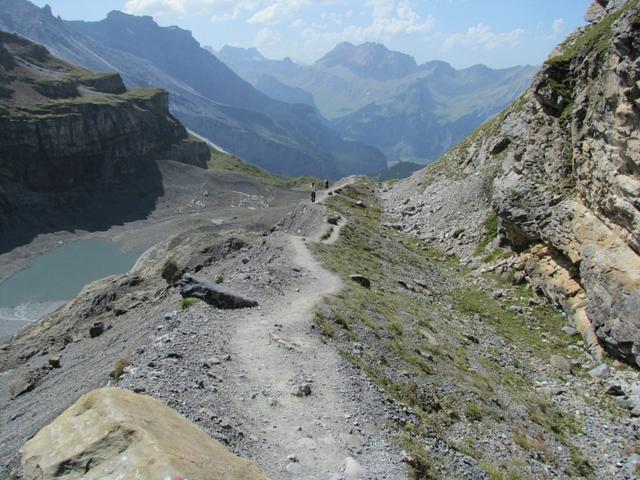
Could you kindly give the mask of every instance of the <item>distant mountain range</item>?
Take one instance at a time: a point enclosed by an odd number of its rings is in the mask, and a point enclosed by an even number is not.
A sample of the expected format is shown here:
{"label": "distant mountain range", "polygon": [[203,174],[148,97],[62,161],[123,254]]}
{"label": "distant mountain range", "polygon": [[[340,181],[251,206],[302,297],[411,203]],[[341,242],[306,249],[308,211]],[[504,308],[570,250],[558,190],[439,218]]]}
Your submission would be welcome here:
{"label": "distant mountain range", "polygon": [[264,93],[284,101],[316,106],[338,132],[347,138],[376,146],[384,152],[390,161],[407,161],[425,163],[435,160],[492,116],[504,109],[528,87],[537,67],[523,66],[495,70],[479,64],[459,71],[442,61],[433,61],[420,65],[409,55],[391,51],[381,44],[371,43],[355,45],[344,41],[311,66],[297,64],[289,58],[274,60],[266,58],[255,48],[244,49],[226,46],[216,53],[222,61]]}
{"label": "distant mountain range", "polygon": [[[170,92],[171,112],[189,128],[245,160],[274,172],[289,175],[311,174],[334,178],[347,174],[376,172],[386,167],[386,159],[378,149],[356,141],[345,141],[318,114],[316,109],[306,104],[311,100],[304,91],[266,79],[260,86],[271,91],[273,98],[261,92],[239,77],[209,51],[201,47],[189,32],[176,27],[160,28],[150,16],[138,17],[115,11],[99,22],[65,21],[52,15],[50,7],[40,8],[25,0],[0,0],[0,28],[17,33],[44,45],[56,55],[94,71],[118,71],[127,85],[136,87],[159,86]],[[296,101],[294,106],[274,98],[287,98]]]}

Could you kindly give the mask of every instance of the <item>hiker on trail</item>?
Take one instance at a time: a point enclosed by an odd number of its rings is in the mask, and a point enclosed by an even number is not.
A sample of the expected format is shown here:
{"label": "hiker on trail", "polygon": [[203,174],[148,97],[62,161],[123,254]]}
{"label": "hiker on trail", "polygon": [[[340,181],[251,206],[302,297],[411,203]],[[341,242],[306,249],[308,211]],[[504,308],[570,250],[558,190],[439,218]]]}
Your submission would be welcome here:
{"label": "hiker on trail", "polygon": [[316,187],[315,182],[312,182],[311,185],[311,202],[314,203],[315,203],[316,197]]}
{"label": "hiker on trail", "polygon": [[326,179],[324,181],[324,187],[325,189],[329,189],[329,181],[330,180]]}

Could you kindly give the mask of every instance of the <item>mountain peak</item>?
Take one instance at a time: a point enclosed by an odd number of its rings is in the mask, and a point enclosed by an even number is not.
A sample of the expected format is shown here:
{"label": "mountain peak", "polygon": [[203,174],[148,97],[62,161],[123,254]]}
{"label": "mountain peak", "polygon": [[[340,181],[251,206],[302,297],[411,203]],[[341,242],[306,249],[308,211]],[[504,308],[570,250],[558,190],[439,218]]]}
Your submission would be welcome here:
{"label": "mountain peak", "polygon": [[362,78],[368,78],[385,81],[402,78],[416,72],[418,68],[414,58],[400,52],[392,51],[382,44],[371,42],[355,45],[349,42],[342,42],[315,63],[325,68],[344,67]]}
{"label": "mountain peak", "polygon": [[153,17],[147,15],[143,16],[139,16],[133,15],[117,10],[111,10],[107,15],[104,21],[117,22],[142,23],[157,25]]}
{"label": "mountain peak", "polygon": [[258,49],[254,47],[247,48],[231,46],[232,45],[224,45],[219,53],[223,56],[228,55],[232,55],[237,58],[242,59],[257,61],[265,61],[266,59]]}

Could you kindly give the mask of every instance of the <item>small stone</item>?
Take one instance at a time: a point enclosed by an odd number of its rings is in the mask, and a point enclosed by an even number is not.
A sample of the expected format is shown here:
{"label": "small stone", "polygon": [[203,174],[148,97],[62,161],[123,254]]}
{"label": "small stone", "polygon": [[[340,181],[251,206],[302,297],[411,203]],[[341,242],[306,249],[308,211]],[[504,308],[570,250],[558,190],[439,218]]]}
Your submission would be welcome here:
{"label": "small stone", "polygon": [[347,457],[345,460],[345,465],[344,474],[346,478],[353,479],[363,478],[366,477],[367,473],[366,469],[361,465],[352,457]]}
{"label": "small stone", "polygon": [[210,357],[210,358],[206,360],[203,364],[204,367],[206,368],[210,368],[215,365],[219,365],[222,363],[221,362],[218,358],[214,357]]}
{"label": "small stone", "polygon": [[50,355],[48,361],[49,365],[53,368],[60,368],[61,366],[61,358],[59,354],[53,354],[55,355]]}
{"label": "small stone", "polygon": [[350,277],[351,280],[359,284],[365,288],[369,289],[371,286],[370,280],[366,277],[360,274],[351,274]]}
{"label": "small stone", "polygon": [[551,365],[558,371],[565,374],[572,374],[572,367],[571,362],[567,359],[559,355],[552,355],[550,359]]}
{"label": "small stone", "polygon": [[640,404],[638,404],[632,408],[630,412],[632,417],[640,417]]}
{"label": "small stone", "polygon": [[289,462],[285,468],[288,473],[292,475],[299,475],[301,474],[302,468],[299,463]]}
{"label": "small stone", "polygon": [[623,390],[620,385],[610,385],[606,391],[606,394],[613,396],[623,396],[626,394]]}
{"label": "small stone", "polygon": [[136,393],[140,394],[146,392],[146,388],[142,387],[135,387],[133,390],[134,393]]}
{"label": "small stone", "polygon": [[290,454],[292,455],[288,455],[287,459],[291,462],[296,463],[300,462],[299,461],[299,458],[294,454]]}
{"label": "small stone", "polygon": [[608,365],[604,364],[600,364],[587,372],[588,375],[593,378],[605,378],[609,376],[609,369]]}
{"label": "small stone", "polygon": [[297,397],[306,397],[311,395],[311,386],[308,384],[301,384],[299,385],[295,385],[292,387],[291,394]]}
{"label": "small stone", "polygon": [[365,208],[365,205],[363,201],[361,200],[357,200],[355,204],[357,206],[363,208]]}
{"label": "small stone", "polygon": [[578,330],[572,327],[568,326],[563,326],[562,329],[561,329],[564,334],[570,337],[576,336],[580,334]]}
{"label": "small stone", "polygon": [[89,332],[91,338],[94,338],[103,334],[105,329],[104,327],[104,323],[99,321],[93,323],[92,327],[90,327]]}
{"label": "small stone", "polygon": [[[297,442],[297,447],[308,450],[316,450],[317,446],[317,444],[314,440],[310,438],[305,437],[303,438]],[[300,431],[303,429],[300,427],[298,427],[298,431]]]}

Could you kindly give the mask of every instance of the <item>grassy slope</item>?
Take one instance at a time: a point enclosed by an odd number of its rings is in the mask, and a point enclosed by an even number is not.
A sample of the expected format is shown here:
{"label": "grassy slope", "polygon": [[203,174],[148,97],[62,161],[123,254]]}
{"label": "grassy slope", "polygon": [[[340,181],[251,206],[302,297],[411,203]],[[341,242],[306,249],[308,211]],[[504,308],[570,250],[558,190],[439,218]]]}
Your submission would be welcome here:
{"label": "grassy slope", "polygon": [[[448,467],[428,454],[427,439],[434,436],[454,450],[474,458],[491,479],[531,478],[530,457],[570,476],[591,477],[592,468],[571,439],[581,433],[581,419],[560,411],[535,385],[540,367],[548,364],[551,354],[558,354],[570,359],[578,356],[579,348],[559,330],[565,321],[556,310],[533,299],[531,292],[524,286],[515,286],[498,278],[472,276],[455,258],[449,257],[414,238],[383,226],[384,215],[373,194],[373,184],[359,183],[329,201],[329,205],[349,221],[335,245],[315,244],[315,250],[327,267],[341,275],[347,286],[335,300],[317,313],[316,321],[328,339],[337,342],[346,358],[361,368],[391,396],[411,409],[419,419],[417,424],[396,425],[399,444],[412,455],[415,478],[450,478],[437,475]],[[503,432],[510,436],[515,448],[496,454],[482,439],[499,437]],[[371,279],[372,287],[369,291],[348,280],[351,273],[360,273]],[[353,353],[352,341],[363,345],[362,354]],[[356,208],[352,202],[363,198],[368,208]],[[495,299],[491,292],[499,287],[505,295]],[[523,306],[525,314],[517,314],[511,305]]]}
{"label": "grassy slope", "polygon": [[247,163],[232,155],[221,152],[215,149],[211,148],[211,158],[208,164],[208,168],[214,171],[235,173],[246,177],[262,184],[275,187],[284,188],[300,191],[305,191],[310,190],[310,186],[312,182],[319,183],[319,179],[310,176],[294,177],[290,177],[278,176],[260,168]]}

